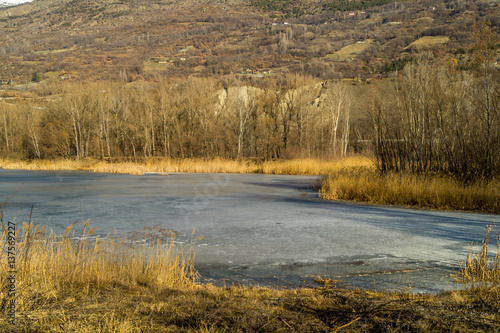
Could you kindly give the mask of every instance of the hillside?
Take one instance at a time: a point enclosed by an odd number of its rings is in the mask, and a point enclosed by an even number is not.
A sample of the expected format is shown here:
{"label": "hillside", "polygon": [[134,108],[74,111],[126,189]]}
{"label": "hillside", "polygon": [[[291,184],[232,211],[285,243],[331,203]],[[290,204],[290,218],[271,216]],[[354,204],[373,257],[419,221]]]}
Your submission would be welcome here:
{"label": "hillside", "polygon": [[[258,74],[298,72],[326,79],[334,78],[381,75],[393,61],[417,53],[427,52],[429,57],[454,58],[464,64],[467,60],[467,51],[472,41],[471,31],[474,24],[483,19],[491,23],[492,29],[497,31],[500,24],[500,8],[497,2],[473,1],[467,3],[428,1],[392,2],[383,6],[384,1],[364,1],[355,3],[310,1],[258,0],[252,2],[244,0],[217,1],[199,0],[162,1],[142,0],[37,0],[14,7],[0,9],[0,79],[18,84],[26,83],[32,80],[103,79],[119,79],[130,81],[159,75],[172,77],[225,75],[233,73]],[[430,39],[420,39],[425,36],[434,37],[443,42],[436,43]]]}

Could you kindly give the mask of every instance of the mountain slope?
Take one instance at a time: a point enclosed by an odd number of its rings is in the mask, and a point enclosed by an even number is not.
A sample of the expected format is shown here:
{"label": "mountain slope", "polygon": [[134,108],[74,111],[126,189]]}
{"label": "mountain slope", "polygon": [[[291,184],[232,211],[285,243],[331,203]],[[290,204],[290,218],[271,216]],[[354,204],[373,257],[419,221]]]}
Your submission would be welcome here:
{"label": "mountain slope", "polygon": [[[380,73],[392,61],[425,52],[431,57],[456,58],[458,62],[467,62],[467,55],[456,56],[457,49],[467,50],[471,45],[473,25],[483,18],[492,22],[492,29],[496,34],[500,23],[500,10],[497,2],[478,1],[460,5],[435,1],[415,1],[399,2],[353,11],[332,11],[329,2],[288,1],[292,7],[301,9],[290,12],[279,6],[262,6],[266,1],[254,2],[239,0],[223,1],[195,0],[162,1],[144,0],[37,0],[18,6],[0,10],[0,78],[22,83],[30,81],[36,71],[41,80],[60,79],[115,79],[134,80],[154,75],[183,76],[193,75],[206,76],[239,73],[257,74],[299,72],[324,78],[370,76]],[[412,44],[424,36],[436,37],[444,43],[427,43],[423,40],[416,44]]]}

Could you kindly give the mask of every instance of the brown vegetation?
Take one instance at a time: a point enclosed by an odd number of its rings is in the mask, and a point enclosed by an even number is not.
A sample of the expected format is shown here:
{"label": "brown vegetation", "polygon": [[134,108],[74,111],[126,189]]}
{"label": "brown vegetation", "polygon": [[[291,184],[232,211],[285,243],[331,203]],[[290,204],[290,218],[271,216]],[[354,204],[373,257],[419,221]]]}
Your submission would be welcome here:
{"label": "brown vegetation", "polygon": [[500,126],[500,78],[498,70],[494,69],[491,60],[480,64],[478,70],[469,72],[457,71],[456,66],[430,66],[423,64],[407,66],[404,71],[405,76],[395,80],[392,101],[375,101],[373,111],[376,134],[376,154],[378,158],[378,168],[383,173],[390,171],[409,172],[416,174],[435,173],[452,175],[456,178],[466,181],[497,176],[500,170]]}
{"label": "brown vegetation", "polygon": [[[294,3],[293,17],[280,6],[266,12],[242,2],[142,1],[60,1],[42,0],[0,11],[0,154],[4,166],[28,168],[64,168],[111,172],[179,171],[200,172],[256,172],[290,174],[333,174],[322,183],[321,196],[329,198],[499,213],[500,133],[500,77],[498,67],[498,4],[481,1],[439,3],[435,1],[391,3],[354,12],[330,11],[320,2]],[[323,288],[288,290],[232,287],[224,288],[196,284],[190,249],[177,247],[168,231],[148,230],[153,239],[141,245],[112,237],[96,240],[86,224],[81,241],[68,229],[65,235],[56,235],[27,223],[17,236],[18,290],[17,326],[8,326],[5,316],[0,318],[0,332],[30,331],[129,332],[133,331],[210,332],[258,331],[262,332],[411,331],[499,331],[498,257],[490,262],[487,239],[479,255],[470,254],[461,273],[464,281],[488,281],[470,288],[432,296],[337,289],[331,280],[317,278]],[[374,157],[375,167],[365,159],[329,160],[362,152]],[[5,308],[9,297],[2,287],[0,305]],[[6,266],[0,265],[0,277],[6,282]],[[3,232],[0,242],[5,246],[9,237]],[[1,251],[0,262],[7,262],[6,251]],[[129,246],[142,255],[132,256]],[[435,48],[428,41],[441,42]]]}
{"label": "brown vegetation", "polygon": [[270,79],[253,86],[236,78],[226,82],[213,79],[192,78],[185,80],[159,80],[155,82],[125,85],[117,82],[106,82],[83,85],[71,84],[49,86],[52,95],[48,98],[18,100],[14,103],[0,103],[0,154],[17,158],[46,159],[75,157],[80,160],[89,157],[101,159],[166,157],[171,158],[255,158],[261,160],[296,157],[318,157],[338,155],[346,155],[350,147],[351,106],[347,103],[348,95],[359,88],[342,82],[330,82],[326,85],[306,76],[290,75],[280,79]]}
{"label": "brown vegetation", "polygon": [[[176,77],[199,76],[207,77],[240,74],[259,80],[256,74],[267,75],[290,73],[303,73],[324,79],[364,77],[382,73],[384,64],[404,57],[407,52],[418,54],[422,52],[419,47],[407,47],[421,37],[442,36],[450,40],[436,48],[427,48],[429,57],[439,59],[456,58],[463,65],[469,61],[467,54],[458,56],[457,49],[469,50],[469,45],[473,37],[473,25],[483,18],[491,22],[493,28],[497,30],[499,8],[496,2],[475,1],[461,2],[415,1],[411,2],[365,1],[373,4],[351,12],[333,9],[331,1],[281,1],[277,0],[249,1],[234,0],[221,2],[205,1],[155,1],[151,0],[114,2],[109,0],[63,1],[41,0],[7,9],[0,9],[0,70],[4,79],[11,79],[14,85],[29,83],[36,72],[42,81],[83,80],[122,80],[128,82],[160,76]],[[365,40],[374,41],[348,56],[335,56],[338,51]],[[261,10],[267,5],[251,6],[259,2],[280,2],[281,6],[271,6],[274,10]],[[361,4],[357,0],[343,4]],[[294,14],[287,12],[293,8],[298,8]]]}
{"label": "brown vegetation", "polygon": [[414,206],[439,209],[474,210],[496,213],[500,212],[499,180],[500,163],[500,75],[493,62],[496,42],[490,31],[484,24],[475,28],[477,38],[474,47],[471,71],[459,71],[455,63],[430,66],[425,61],[405,66],[402,76],[394,78],[393,86],[373,99],[372,116],[374,126],[376,166],[379,172],[338,173],[323,180],[321,187],[321,196],[328,199],[339,199]]}
{"label": "brown vegetation", "polygon": [[[53,332],[68,331],[91,332],[234,332],[253,330],[263,332],[337,332],[383,331],[444,332],[491,332],[499,329],[498,308],[500,304],[500,294],[497,286],[483,286],[431,295],[421,295],[404,292],[380,292],[339,289],[332,280],[317,278],[318,287],[287,290],[237,286],[221,287],[197,284],[189,245],[181,249],[173,243],[174,233],[161,229],[150,229],[138,234],[136,240],[146,240],[146,243],[130,242],[134,239],[118,239],[111,235],[104,239],[92,238],[93,230],[86,223],[81,233],[69,227],[63,235],[55,235],[37,226],[25,223],[16,238],[16,325],[9,324],[5,316],[0,317],[0,332]],[[2,287],[0,302],[4,307],[10,299]],[[7,271],[3,264],[0,269],[1,281],[6,281]],[[2,232],[1,245],[7,246],[8,235]],[[7,262],[6,251],[2,251],[1,262]]]}
{"label": "brown vegetation", "polygon": [[301,175],[322,175],[337,172],[349,168],[373,167],[373,162],[364,157],[349,157],[338,159],[327,160],[309,159],[301,159],[270,161],[240,160],[231,160],[219,158],[209,159],[194,158],[176,159],[153,158],[136,161],[124,162],[117,161],[111,162],[92,159],[78,160],[37,160],[25,161],[10,159],[0,159],[0,167],[6,169],[43,170],[86,170],[94,172],[127,173],[140,175],[146,172],[181,172],[204,173],[255,173]]}
{"label": "brown vegetation", "polygon": [[486,229],[484,238],[478,252],[478,250],[474,248],[474,244],[471,244],[466,261],[462,263],[459,273],[459,277],[461,278],[461,282],[471,284],[474,286],[498,286],[500,283],[500,234],[497,233],[496,241],[497,249],[497,253],[493,255],[490,254],[490,235],[492,227],[490,224]]}
{"label": "brown vegetation", "polygon": [[[28,159],[94,158],[104,161],[157,158],[250,159],[257,161],[296,158],[325,158],[348,155],[359,152],[370,154],[372,149],[380,172],[408,172],[414,174],[445,174],[466,182],[497,177],[500,167],[500,129],[500,75],[491,58],[484,60],[479,51],[476,63],[469,71],[462,71],[449,62],[430,65],[423,59],[407,65],[401,75],[391,80],[369,85],[334,81],[320,82],[308,76],[288,75],[282,78],[269,78],[258,83],[247,82],[234,77],[229,80],[195,78],[127,84],[116,82],[105,82],[82,85],[77,83],[47,85],[46,92],[38,92],[39,97],[26,97],[0,103],[0,154],[5,157]],[[361,95],[365,98],[352,98]]]}
{"label": "brown vegetation", "polygon": [[365,202],[376,204],[386,204],[413,207],[421,207],[442,210],[479,211],[500,214],[500,184],[498,179],[488,180],[480,180],[466,184],[450,177],[438,176],[424,176],[396,173],[381,174],[373,171],[362,170],[347,172],[338,172],[324,178],[320,185],[320,198],[335,200],[345,200]]}

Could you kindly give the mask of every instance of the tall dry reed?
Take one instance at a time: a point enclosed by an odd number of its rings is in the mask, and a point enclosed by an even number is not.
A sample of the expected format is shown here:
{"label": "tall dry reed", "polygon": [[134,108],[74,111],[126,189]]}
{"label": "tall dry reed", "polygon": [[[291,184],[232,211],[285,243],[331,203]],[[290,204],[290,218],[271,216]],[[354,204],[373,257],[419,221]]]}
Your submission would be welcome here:
{"label": "tall dry reed", "polygon": [[329,160],[309,159],[300,159],[271,161],[233,160],[216,157],[212,159],[193,158],[177,159],[151,158],[138,162],[125,161],[109,162],[89,158],[82,160],[40,160],[24,161],[8,159],[0,159],[0,167],[7,169],[46,170],[85,170],[97,172],[142,174],[146,172],[179,172],[202,173],[256,173],[302,175],[321,175],[341,170],[345,168],[374,166],[368,158],[358,156],[346,158]]}
{"label": "tall dry reed", "polygon": [[373,162],[369,159],[362,156],[352,156],[354,157],[341,158],[329,160],[309,159],[279,160],[281,161],[267,161],[263,163],[262,172],[266,174],[278,174],[301,175],[324,175],[347,169],[374,168]]}
{"label": "tall dry reed", "polygon": [[[95,235],[96,228],[91,228],[87,220],[80,231],[75,231],[75,224],[68,227],[62,235],[57,235],[52,232],[28,222],[19,223],[16,236],[15,257],[16,279],[15,277],[16,305],[18,313],[27,313],[37,309],[38,303],[53,299],[67,298],[69,294],[73,298],[89,296],[111,287],[118,287],[129,290],[145,287],[159,291],[171,288],[188,288],[195,285],[197,274],[193,267],[194,255],[191,245],[192,239],[181,245],[174,241],[174,234],[161,229],[141,233],[141,238],[131,239],[108,235],[102,238]],[[7,262],[7,232],[1,232],[0,243],[4,248],[0,255],[0,280],[5,281],[10,272]],[[0,305],[5,306],[8,297],[5,286],[0,293]]]}
{"label": "tall dry reed", "polygon": [[324,178],[320,185],[320,197],[333,200],[349,200],[366,202],[376,204],[385,204],[422,207],[444,210],[480,211],[494,213],[500,213],[500,180],[483,180],[468,184],[443,176],[431,176],[425,177],[399,173],[382,175],[373,171],[357,171],[355,172],[339,172]]}
{"label": "tall dry reed", "polygon": [[497,234],[497,253],[492,255],[490,253],[490,241],[491,225],[488,225],[479,250],[475,249],[472,243],[469,247],[469,252],[466,261],[462,263],[459,272],[459,276],[462,283],[476,283],[500,285],[500,234]]}

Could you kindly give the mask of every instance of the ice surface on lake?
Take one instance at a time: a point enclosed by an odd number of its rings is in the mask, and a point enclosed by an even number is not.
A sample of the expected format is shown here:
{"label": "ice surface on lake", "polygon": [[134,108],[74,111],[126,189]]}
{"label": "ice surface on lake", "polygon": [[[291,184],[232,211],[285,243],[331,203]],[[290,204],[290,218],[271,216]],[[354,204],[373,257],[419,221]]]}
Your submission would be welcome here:
{"label": "ice surface on lake", "polygon": [[179,240],[191,238],[194,229],[194,237],[204,237],[195,244],[196,266],[205,281],[220,284],[238,283],[288,287],[311,285],[314,276],[320,275],[363,288],[386,289],[411,288],[415,291],[438,291],[455,287],[450,274],[455,272],[460,261],[465,260],[469,243],[481,241],[486,225],[498,222],[498,215],[431,211],[368,205],[320,200],[313,188],[319,177],[307,176],[287,176],[248,174],[193,174],[173,173],[167,176],[153,175],[140,176],[78,172],[37,172],[0,170],[0,198],[10,196],[23,183],[22,187],[6,205],[4,220],[25,220],[33,204],[34,208],[32,218],[35,223],[46,225],[58,233],[77,220],[77,229],[89,218],[91,227],[97,227],[97,235],[104,236],[115,231],[120,235],[129,235],[144,228],[157,226],[177,232]]}

